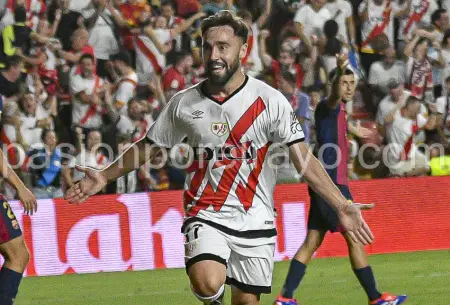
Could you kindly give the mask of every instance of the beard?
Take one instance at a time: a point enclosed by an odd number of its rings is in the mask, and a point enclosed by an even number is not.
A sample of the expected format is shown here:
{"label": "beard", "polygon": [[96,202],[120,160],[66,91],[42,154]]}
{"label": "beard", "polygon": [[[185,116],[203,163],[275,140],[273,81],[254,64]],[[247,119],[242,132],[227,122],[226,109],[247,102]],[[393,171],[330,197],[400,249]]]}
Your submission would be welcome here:
{"label": "beard", "polygon": [[223,66],[224,71],[223,75],[214,74],[213,71],[213,65],[218,63],[219,62],[209,62],[206,68],[206,75],[209,81],[214,85],[219,86],[223,86],[228,83],[228,82],[238,70],[240,66],[239,61],[239,56],[234,62],[229,65],[221,63],[220,62],[219,64]]}

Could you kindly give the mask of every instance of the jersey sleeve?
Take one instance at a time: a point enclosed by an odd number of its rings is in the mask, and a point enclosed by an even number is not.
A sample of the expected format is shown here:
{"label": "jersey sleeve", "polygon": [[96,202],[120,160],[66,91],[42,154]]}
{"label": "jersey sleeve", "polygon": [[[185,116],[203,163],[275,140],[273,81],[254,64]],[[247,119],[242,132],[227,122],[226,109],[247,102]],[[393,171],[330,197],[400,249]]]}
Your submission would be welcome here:
{"label": "jersey sleeve", "polygon": [[157,29],[155,32],[158,39],[159,39],[160,43],[164,44],[170,42],[172,38],[172,34],[170,29]]}
{"label": "jersey sleeve", "polygon": [[301,142],[305,140],[305,136],[302,128],[292,107],[285,97],[280,94],[275,97],[275,104],[273,110],[272,108],[273,114],[271,123],[270,134],[270,138],[273,143],[277,143],[290,146],[296,143]]}
{"label": "jersey sleeve", "polygon": [[87,90],[86,89],[83,82],[79,76],[75,76],[71,78],[70,82],[70,86],[72,94],[77,94],[85,90]]}
{"label": "jersey sleeve", "polygon": [[302,6],[296,13],[294,18],[294,22],[304,24],[306,21],[307,15],[306,6]]}
{"label": "jersey sleeve", "polygon": [[352,5],[348,2],[346,0],[344,7],[344,15],[346,19],[353,16],[353,9]]}
{"label": "jersey sleeve", "polygon": [[170,148],[179,143],[186,137],[184,130],[180,123],[180,120],[178,116],[179,100],[179,95],[175,95],[169,102],[168,105],[164,108],[154,124],[150,128],[146,136],[147,140],[161,147]]}
{"label": "jersey sleeve", "polygon": [[125,106],[133,96],[134,95],[135,85],[129,81],[123,81],[119,86],[116,93],[115,102],[121,107]]}

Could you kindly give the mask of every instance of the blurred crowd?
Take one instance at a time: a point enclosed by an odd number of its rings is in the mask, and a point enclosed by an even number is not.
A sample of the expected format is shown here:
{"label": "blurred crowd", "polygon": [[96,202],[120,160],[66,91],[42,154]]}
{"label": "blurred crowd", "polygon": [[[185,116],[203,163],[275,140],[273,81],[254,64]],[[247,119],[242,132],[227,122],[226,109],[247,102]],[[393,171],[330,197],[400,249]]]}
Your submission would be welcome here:
{"label": "blurred crowd", "polygon": [[[329,74],[336,66],[336,54],[348,53],[351,67],[358,77],[356,90],[346,102],[351,156],[348,161],[349,179],[355,179],[450,174],[449,138],[450,134],[450,33],[449,14],[450,0],[308,0],[62,0],[0,0],[0,91],[2,114],[0,140],[5,147],[4,152],[26,183],[39,198],[61,197],[63,192],[82,177],[75,164],[102,169],[135,141],[143,137],[162,109],[175,93],[203,80],[204,70],[201,59],[201,36],[199,26],[202,19],[223,9],[234,10],[245,22],[249,28],[248,51],[242,62],[245,73],[262,80],[281,91],[291,103],[302,125],[311,148],[315,146],[314,113],[317,104],[329,93]],[[104,193],[130,193],[140,191],[157,191],[183,188],[184,172],[169,163],[160,169],[144,166],[105,188]],[[8,198],[15,198],[14,190],[5,183],[1,186]],[[292,171],[287,170],[282,180],[299,179]]]}

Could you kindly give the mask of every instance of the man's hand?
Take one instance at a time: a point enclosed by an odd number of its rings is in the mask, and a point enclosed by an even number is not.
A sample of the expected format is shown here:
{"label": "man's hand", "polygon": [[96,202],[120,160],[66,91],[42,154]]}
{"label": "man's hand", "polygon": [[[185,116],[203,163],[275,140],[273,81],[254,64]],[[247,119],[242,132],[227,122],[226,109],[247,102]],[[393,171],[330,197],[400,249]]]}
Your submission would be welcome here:
{"label": "man's hand", "polygon": [[349,64],[348,55],[343,53],[339,53],[341,54],[336,54],[336,58],[337,66],[341,71],[344,71],[348,65]]}
{"label": "man's hand", "polygon": [[267,39],[270,35],[270,31],[268,30],[264,30],[260,31],[260,38],[263,39]]}
{"label": "man's hand", "polygon": [[34,212],[37,212],[37,201],[35,197],[31,192],[30,190],[25,187],[23,189],[19,189],[18,192],[18,197],[19,199],[22,203],[24,207],[24,212],[28,215],[33,215]]}
{"label": "man's hand", "polygon": [[344,210],[338,213],[340,223],[355,243],[361,242],[365,245],[370,244],[373,242],[374,237],[369,227],[365,221],[362,216],[361,210],[368,210],[373,208],[375,206],[372,204],[366,204],[352,203],[347,206]]}
{"label": "man's hand", "polygon": [[354,135],[358,137],[358,138],[365,139],[370,137],[373,133],[373,131],[372,130],[361,126],[361,124],[359,120],[358,120],[355,126]]}
{"label": "man's hand", "polygon": [[66,193],[64,198],[72,204],[79,204],[87,200],[90,196],[94,195],[102,190],[106,186],[107,182],[106,177],[102,176],[102,172],[94,169],[77,166],[76,165],[75,169],[81,172],[85,173],[85,177],[69,189]]}

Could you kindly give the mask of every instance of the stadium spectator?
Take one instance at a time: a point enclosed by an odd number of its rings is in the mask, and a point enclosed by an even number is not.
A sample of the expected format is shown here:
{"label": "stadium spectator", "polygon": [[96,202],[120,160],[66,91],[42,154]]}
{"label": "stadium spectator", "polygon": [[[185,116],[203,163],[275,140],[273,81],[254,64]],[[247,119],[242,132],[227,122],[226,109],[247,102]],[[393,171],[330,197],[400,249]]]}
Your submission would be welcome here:
{"label": "stadium spectator", "polygon": [[193,69],[193,59],[192,54],[183,52],[176,55],[174,65],[166,70],[163,75],[162,80],[163,89],[165,93],[166,99],[168,100],[176,93],[196,83],[196,79],[192,77]]}
{"label": "stadium spectator", "polygon": [[82,24],[84,20],[81,14],[70,9],[70,0],[54,0],[52,4],[49,9],[49,16],[48,20],[52,25],[52,36],[60,40],[63,51],[70,51],[72,48],[72,42],[71,38],[73,34]]}
{"label": "stadium spectator", "polygon": [[89,45],[93,47],[95,56],[97,60],[97,73],[100,77],[105,78],[109,76],[107,64],[111,56],[119,52],[121,46],[120,43],[120,38],[111,12],[107,6],[109,1],[105,0],[92,0],[93,8],[90,10],[83,12],[83,16],[86,20],[86,27],[89,32]]}
{"label": "stadium spectator", "polygon": [[[416,30],[414,38],[405,46],[404,54],[408,57],[406,70],[407,88],[411,91],[411,95],[418,98],[420,100],[425,100],[429,102],[433,102],[433,88],[432,65],[431,61],[427,56],[430,45],[430,41],[424,36],[425,32],[424,30]],[[445,65],[445,63],[438,43],[434,43],[433,46],[437,51],[439,56],[436,63],[440,65]]]}
{"label": "stadium spectator", "polygon": [[396,53],[394,47],[390,44],[383,52],[383,59],[375,62],[371,65],[368,79],[368,83],[372,91],[371,93],[374,95],[374,104],[375,104],[389,93],[389,84],[391,80],[395,80],[400,84],[404,84],[406,81],[406,67],[403,61],[396,59]]}
{"label": "stadium spectator", "polygon": [[31,49],[32,41],[35,41],[42,44],[46,44],[52,41],[52,39],[38,34],[24,24],[27,20],[25,8],[21,6],[15,8],[14,15],[15,19],[15,23],[4,28],[1,33],[0,48],[0,66],[4,65],[6,57],[18,54],[28,56]]}
{"label": "stadium spectator", "polygon": [[77,182],[84,177],[85,174],[75,169],[75,166],[90,167],[96,169],[102,169],[108,165],[108,158],[99,150],[102,143],[102,137],[100,131],[92,130],[88,132],[85,146],[83,143],[84,134],[82,129],[78,128],[76,129],[77,139],[78,155],[70,160],[67,166],[63,170],[63,177],[66,187],[70,188]]}
{"label": "stadium spectator", "polygon": [[[169,29],[161,27],[153,29],[151,25],[147,26],[143,29],[141,34],[137,36],[135,42],[137,65],[137,71],[139,83],[141,85],[145,85],[152,77],[154,73],[160,75],[166,66],[166,56],[159,50],[155,41],[159,42],[161,44],[166,44],[171,41],[173,37],[175,37],[185,31],[199,19],[205,16],[205,13],[200,12],[191,17],[177,27],[172,29]],[[163,20],[167,27],[167,23],[164,18],[160,18],[161,22],[159,25],[158,23],[154,26],[163,26]]]}
{"label": "stadium spectator", "polygon": [[443,37],[443,33],[450,28],[449,20],[449,16],[447,10],[440,8],[433,12],[431,16],[431,22],[434,27],[432,34],[437,40],[441,41]]}
{"label": "stadium spectator", "polygon": [[57,147],[58,141],[55,132],[49,129],[45,129],[42,131],[41,138],[42,144],[30,148],[22,168],[24,170],[31,174],[32,192],[38,199],[55,198],[59,198],[63,197],[60,180],[62,167],[62,155],[61,150]]}
{"label": "stadium spectator", "polygon": [[283,71],[278,79],[277,87],[278,87],[280,92],[285,96],[290,103],[302,127],[305,136],[305,140],[308,144],[309,138],[311,126],[310,107],[310,97],[306,94],[300,91],[300,89],[296,88],[296,76],[288,71]]}
{"label": "stadium spectator", "polygon": [[269,55],[266,49],[266,39],[270,34],[268,30],[263,30],[260,34],[260,41],[259,46],[260,56],[264,66],[271,69],[273,73],[273,87],[277,88],[278,79],[281,73],[285,70],[290,72],[296,75],[296,88],[302,88],[303,86],[305,72],[311,69],[314,64],[317,58],[317,48],[311,47],[314,52],[311,52],[311,56],[304,64],[296,63],[296,55],[293,49],[281,49],[278,59],[273,59],[271,55]]}
{"label": "stadium spectator", "polygon": [[[11,121],[7,119],[6,123],[11,122],[13,123],[4,126],[4,131],[9,143],[19,143],[26,152],[30,146],[42,143],[41,138],[44,129],[53,129],[54,125],[51,114],[55,112],[56,102],[54,98],[48,98],[45,104],[37,103],[35,94],[26,91],[21,97],[19,101],[19,112],[12,117]],[[21,123],[17,122],[18,119]]]}
{"label": "stadium spectator", "polygon": [[174,0],[175,6],[176,4],[176,9],[177,15],[178,15],[184,18],[191,16],[196,13],[201,9],[201,5],[198,0]]}
{"label": "stadium spectator", "polygon": [[325,6],[329,12],[333,14],[332,18],[337,24],[338,33],[338,37],[342,42],[351,47],[354,51],[358,51],[360,49],[356,43],[356,32],[354,24],[353,15],[353,9],[352,5],[349,1],[345,0],[329,0]]}
{"label": "stadium spectator", "polygon": [[432,176],[450,176],[450,154],[440,147],[435,146],[430,148],[430,160],[426,169],[428,174]]}
{"label": "stadium spectator", "polygon": [[126,112],[126,107],[128,103],[134,95],[136,91],[137,81],[137,75],[133,69],[132,65],[132,61],[130,55],[125,51],[124,51],[112,56],[111,61],[113,65],[113,78],[116,80],[111,92],[114,94],[113,103],[116,109],[121,112]]}
{"label": "stadium spectator", "polygon": [[323,29],[325,22],[333,17],[332,12],[330,12],[326,5],[327,1],[323,0],[312,0],[310,4],[306,4],[300,7],[296,13],[294,19],[295,24],[296,28],[296,33],[299,38],[308,52],[312,52],[312,46],[311,39],[313,36],[320,37],[323,35]]}
{"label": "stadium spectator", "polygon": [[237,16],[241,17],[244,21],[249,29],[248,43],[247,53],[242,62],[248,74],[255,77],[261,73],[263,69],[263,65],[260,57],[259,50],[259,43],[260,32],[267,22],[272,12],[272,1],[265,1],[265,8],[262,14],[258,18],[254,23],[253,16],[251,12],[247,10],[238,10]]}
{"label": "stadium spectator", "polygon": [[423,174],[423,168],[427,166],[428,162],[426,155],[419,151],[416,145],[416,135],[420,129],[434,129],[436,122],[436,116],[432,114],[428,120],[420,114],[421,106],[420,100],[415,97],[410,96],[403,107],[395,114],[392,124],[386,131],[389,146],[387,157],[388,157],[387,164],[393,176],[413,176]]}
{"label": "stadium spectator", "polygon": [[22,71],[24,67],[23,61],[20,56],[14,55],[5,59],[4,68],[0,70],[0,95],[8,98],[17,97],[21,90],[22,84],[21,77]]}
{"label": "stadium spectator", "polygon": [[237,9],[233,4],[233,0],[210,0],[205,3],[202,7],[202,11],[206,13],[207,16],[213,15],[217,13],[222,10],[232,10],[236,11]]}
{"label": "stadium spectator", "polygon": [[[182,18],[175,15],[175,10],[174,3],[169,0],[164,0],[161,4],[161,17],[166,18],[167,28],[173,29],[181,25],[184,21]],[[182,50],[182,34],[178,34],[178,35],[173,37],[171,48],[171,52],[166,56],[172,55],[170,53],[179,52]],[[168,57],[168,62],[173,62],[169,59]]]}
{"label": "stadium spectator", "polygon": [[73,109],[72,116],[72,124],[87,129],[94,129],[99,128],[102,124],[102,115],[103,109],[101,105],[101,90],[103,85],[103,81],[99,76],[94,73],[95,67],[95,61],[93,55],[86,54],[81,57],[80,62],[80,66],[81,70],[79,74],[73,75],[70,79]]}
{"label": "stadium spectator", "polygon": [[[138,181],[137,170],[131,172],[124,176],[119,178],[114,182],[116,189],[114,193],[120,194],[131,193],[135,193],[138,189]],[[132,143],[130,135],[120,135],[117,140],[118,144],[118,153],[119,155],[126,151],[127,149],[131,147]]]}
{"label": "stadium spectator", "polygon": [[436,109],[438,116],[437,121],[437,125],[440,126],[441,134],[445,142],[448,142],[450,135],[450,79],[449,75],[446,80],[446,94],[436,99]]}
{"label": "stadium spectator", "polygon": [[337,22],[332,19],[325,22],[323,31],[324,33],[324,38],[321,43],[323,44],[320,51],[322,59],[324,63],[327,73],[329,73],[336,68],[336,54],[340,54],[343,49],[343,44],[342,39],[338,38],[337,35],[339,30]]}
{"label": "stadium spectator", "polygon": [[405,90],[404,89],[403,83],[402,83],[396,79],[391,79],[388,86],[391,93],[388,95],[379,103],[376,118],[377,127],[382,136],[386,136],[386,128],[394,121],[394,117],[401,108],[403,108],[406,102],[410,95],[410,92]]}
{"label": "stadium spectator", "polygon": [[361,63],[366,73],[368,73],[373,62],[383,59],[379,52],[386,49],[388,45],[394,45],[394,17],[398,17],[402,18],[408,15],[411,7],[412,0],[407,0],[403,8],[399,6],[397,2],[389,0],[364,0],[359,6],[359,15],[361,22],[361,36],[362,41],[360,46],[361,48]]}

